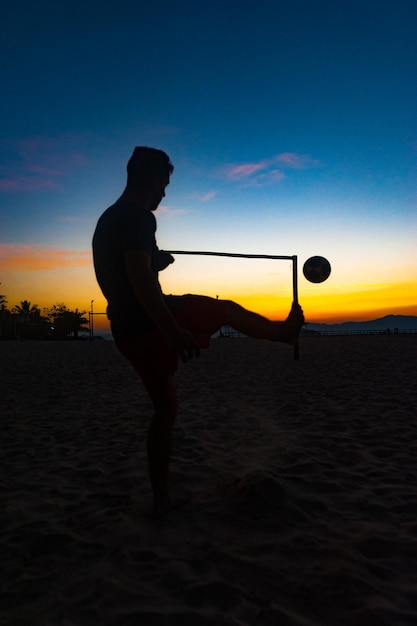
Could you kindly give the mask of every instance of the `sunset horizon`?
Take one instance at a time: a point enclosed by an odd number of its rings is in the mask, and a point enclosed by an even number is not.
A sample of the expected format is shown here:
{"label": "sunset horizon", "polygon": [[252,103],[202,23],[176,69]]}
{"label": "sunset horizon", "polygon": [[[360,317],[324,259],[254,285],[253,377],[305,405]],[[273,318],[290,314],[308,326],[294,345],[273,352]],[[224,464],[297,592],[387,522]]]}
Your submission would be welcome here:
{"label": "sunset horizon", "polygon": [[[165,198],[156,212],[159,249],[220,251],[245,254],[298,255],[299,299],[308,321],[334,323],[375,318],[384,314],[417,314],[416,105],[417,42],[415,31],[417,4],[407,0],[398,3],[363,3],[298,0],[295,4],[268,1],[258,6],[241,6],[238,13],[228,5],[184,9],[162,1],[160,15],[136,6],[127,8],[125,13],[110,7],[99,16],[88,3],[79,11],[53,5],[42,13],[29,3],[24,12],[10,5],[5,13],[5,29],[1,44],[7,63],[1,107],[0,161],[0,293],[6,296],[9,309],[26,299],[42,308],[63,301],[70,309],[89,310],[92,299],[97,311],[105,311],[105,302],[95,279],[90,242],[99,216],[121,195],[126,181],[126,164],[137,144],[166,150],[175,167]],[[291,262],[180,256],[159,278],[165,293],[196,293],[235,301],[276,320],[287,315],[292,299]],[[302,276],[302,263],[314,254],[329,259],[332,275],[322,284],[311,284]],[[108,40],[118,41],[109,54]],[[32,59],[32,72],[27,72],[27,58]]]}
{"label": "sunset horizon", "polygon": [[[6,298],[9,311],[26,299],[43,310],[57,303],[63,303],[72,310],[91,311],[92,300],[94,311],[105,314],[107,304],[96,282],[90,250],[58,250],[41,246],[5,246],[0,244],[0,262],[2,269],[0,291]],[[292,267],[290,261],[262,261],[263,265],[260,272],[258,260],[218,258],[203,259],[200,270],[199,257],[177,258],[175,262],[181,264],[177,273],[175,264],[160,275],[163,292],[180,295],[188,292],[234,300],[243,306],[274,320],[285,318],[292,303]],[[417,315],[417,287],[414,281],[391,283],[363,283],[338,285],[334,270],[327,280],[318,284],[309,283],[302,274],[299,258],[298,282],[299,302],[303,307],[307,322],[335,324],[352,321],[364,321],[376,319],[388,315]],[[109,329],[109,321],[100,315],[94,322],[97,328]],[[210,263],[216,267],[215,277],[206,275]],[[280,254],[275,250],[267,250],[259,254]],[[219,269],[223,272],[222,279],[218,278]]]}

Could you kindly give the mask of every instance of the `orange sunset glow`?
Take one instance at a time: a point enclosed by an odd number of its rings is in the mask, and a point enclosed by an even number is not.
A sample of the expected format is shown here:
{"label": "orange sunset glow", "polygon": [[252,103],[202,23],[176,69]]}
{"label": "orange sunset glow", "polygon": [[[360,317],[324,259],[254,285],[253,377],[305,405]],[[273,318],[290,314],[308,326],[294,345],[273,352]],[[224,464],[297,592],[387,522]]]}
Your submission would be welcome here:
{"label": "orange sunset glow", "polygon": [[[65,303],[69,308],[88,311],[93,307],[94,313],[105,313],[107,304],[96,283],[92,262],[92,256],[90,250],[78,251],[61,250],[43,246],[4,246],[0,246],[1,292],[5,294],[10,308],[27,299],[42,309],[59,302]],[[233,300],[248,308],[273,319],[282,319],[287,315],[292,299],[292,262],[218,258],[189,257],[177,257],[175,264],[159,276],[165,292],[178,294],[191,292]],[[394,313],[398,315],[416,315],[417,287],[416,282],[380,283],[345,283],[332,273],[328,280],[320,284],[308,283],[299,269],[298,276],[299,300],[305,311],[306,320],[311,323],[337,323],[347,321],[365,321]],[[95,315],[94,325],[97,330],[109,330],[109,324],[105,315]],[[342,280],[345,273],[340,269]]]}

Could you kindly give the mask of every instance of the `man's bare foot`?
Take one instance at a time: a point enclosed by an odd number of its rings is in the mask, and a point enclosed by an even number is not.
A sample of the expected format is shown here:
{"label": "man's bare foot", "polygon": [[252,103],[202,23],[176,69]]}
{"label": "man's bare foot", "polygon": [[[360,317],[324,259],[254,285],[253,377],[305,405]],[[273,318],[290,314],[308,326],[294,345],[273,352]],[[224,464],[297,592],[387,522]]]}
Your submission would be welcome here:
{"label": "man's bare foot", "polygon": [[294,344],[298,338],[301,328],[305,322],[303,311],[299,304],[293,302],[290,312],[286,320],[279,324],[278,336],[276,340],[288,344]]}

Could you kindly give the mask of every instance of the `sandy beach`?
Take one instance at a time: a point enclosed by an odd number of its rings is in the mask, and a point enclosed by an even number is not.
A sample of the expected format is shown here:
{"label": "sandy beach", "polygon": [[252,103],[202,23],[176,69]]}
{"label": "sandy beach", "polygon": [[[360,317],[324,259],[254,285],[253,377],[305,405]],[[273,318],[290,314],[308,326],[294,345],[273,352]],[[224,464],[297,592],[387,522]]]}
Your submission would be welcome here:
{"label": "sandy beach", "polygon": [[172,471],[174,493],[187,502],[160,521],[150,521],[151,496],[146,467],[145,438],[151,406],[135,374],[110,342],[0,342],[1,380],[1,451],[2,481],[0,516],[2,569],[0,624],[11,626],[405,626],[417,625],[417,335],[306,337],[300,343],[300,361],[294,361],[290,347],[247,339],[217,338],[199,359],[182,366],[177,376],[180,395],[180,415],[176,427]]}

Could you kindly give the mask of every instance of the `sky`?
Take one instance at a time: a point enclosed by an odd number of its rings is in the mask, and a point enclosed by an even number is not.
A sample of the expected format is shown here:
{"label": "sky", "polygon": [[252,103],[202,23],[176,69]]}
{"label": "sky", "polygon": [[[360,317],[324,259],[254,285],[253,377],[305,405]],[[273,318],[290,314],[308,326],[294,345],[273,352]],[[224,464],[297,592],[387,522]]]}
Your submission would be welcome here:
{"label": "sky", "polygon": [[[417,200],[416,196],[417,44],[417,3],[413,0],[266,0],[158,1],[24,1],[3,7],[0,23],[0,59],[2,91],[0,102],[0,293],[5,294],[10,308],[26,299],[42,308],[60,302],[77,309],[104,312],[106,304],[97,285],[92,264],[91,239],[99,215],[120,196],[125,184],[127,161],[136,145],[148,145],[168,151],[175,168],[167,194],[156,214],[160,249],[233,252],[247,254],[298,255],[298,296],[308,322],[337,322],[372,319],[389,314],[417,315]],[[165,293],[198,293],[230,299],[277,320],[286,315],[292,300],[292,261],[256,260],[182,255],[159,276]],[[314,255],[326,256],[333,269],[328,280],[318,285],[308,282],[300,271],[305,260]],[[105,315],[96,317],[95,326],[105,323]]]}

